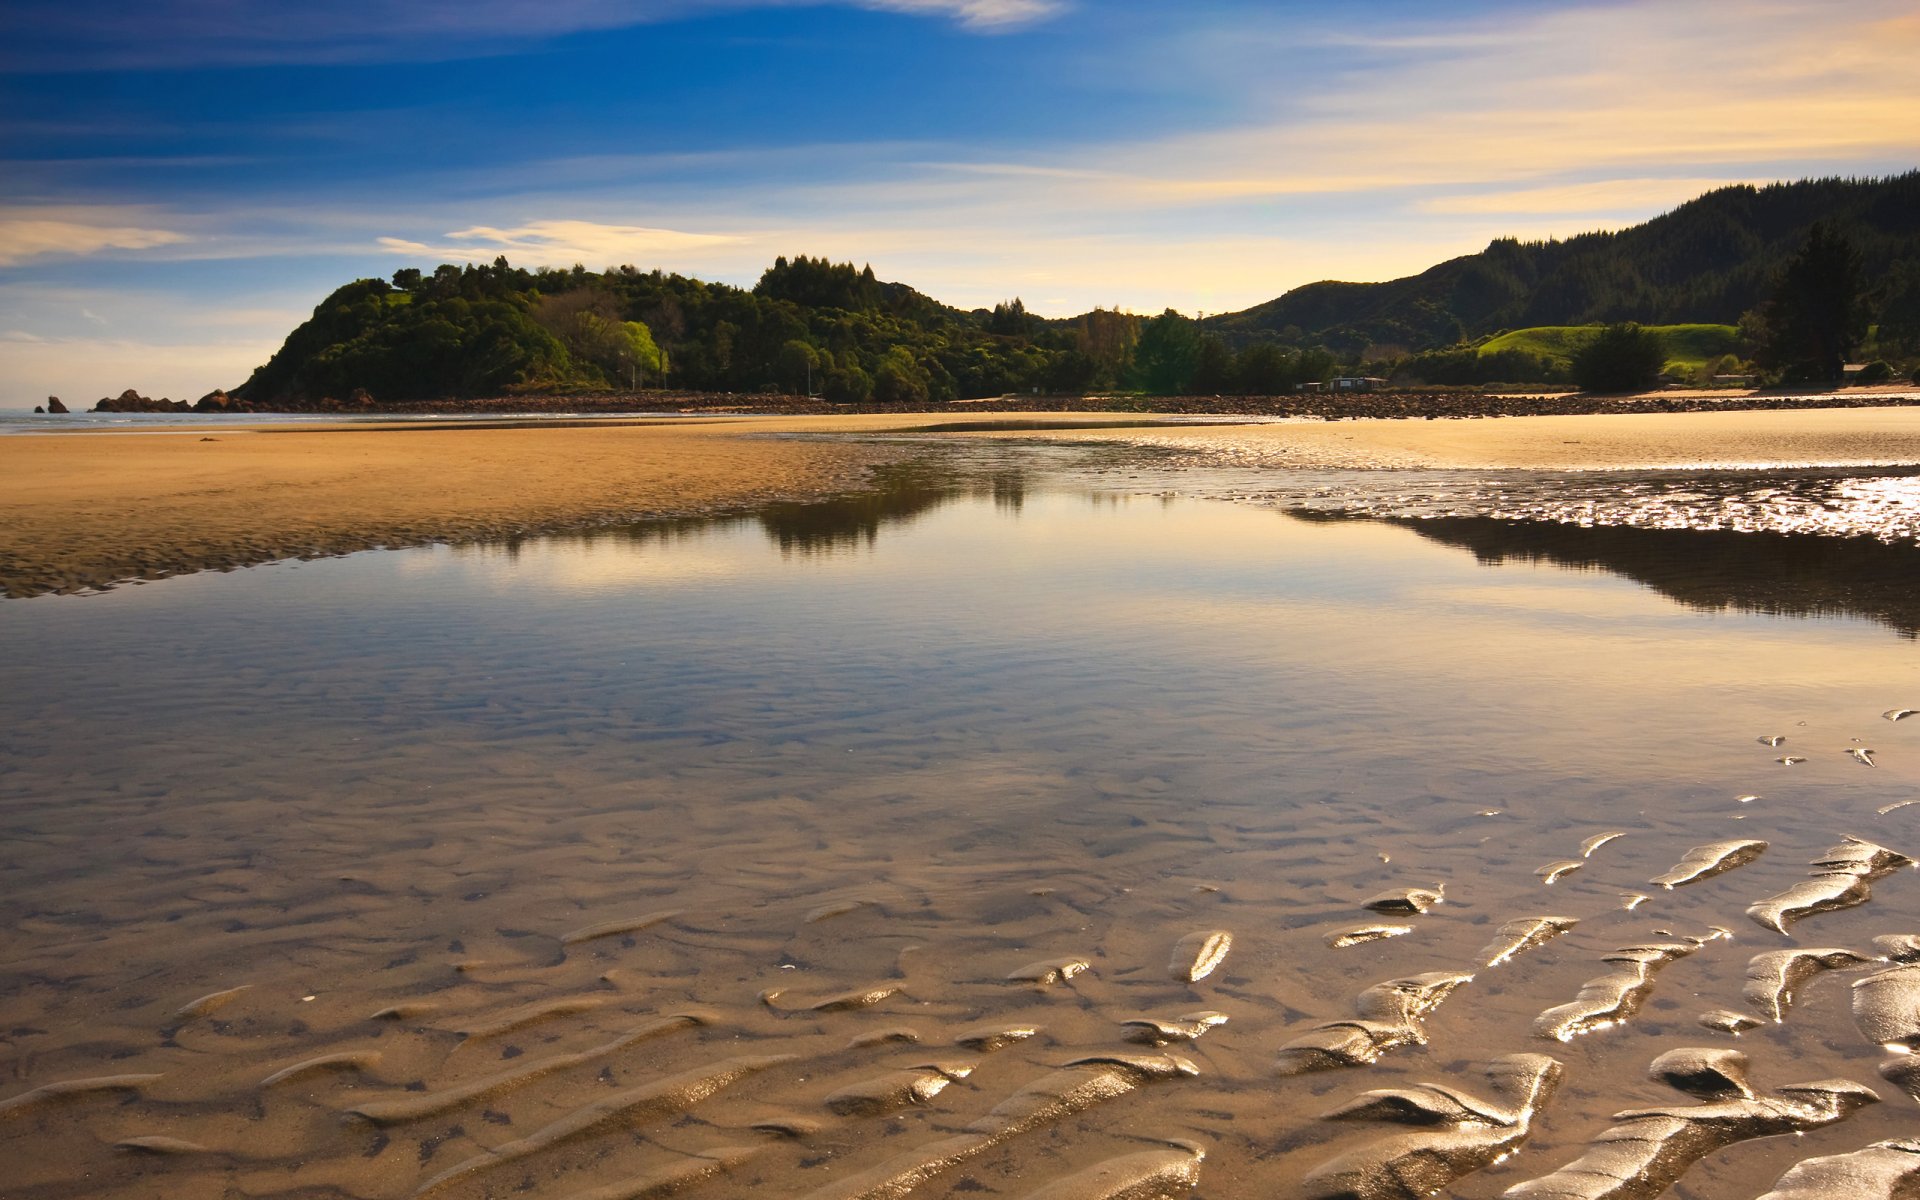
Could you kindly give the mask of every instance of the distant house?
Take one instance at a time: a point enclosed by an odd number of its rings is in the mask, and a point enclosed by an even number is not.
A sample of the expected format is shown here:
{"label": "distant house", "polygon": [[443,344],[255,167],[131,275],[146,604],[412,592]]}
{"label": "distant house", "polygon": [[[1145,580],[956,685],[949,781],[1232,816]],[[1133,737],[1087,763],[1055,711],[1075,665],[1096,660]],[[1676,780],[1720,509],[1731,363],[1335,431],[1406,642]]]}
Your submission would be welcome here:
{"label": "distant house", "polygon": [[1296,383],[1296,391],[1302,393],[1319,393],[1327,390],[1327,383],[1315,380]]}
{"label": "distant house", "polygon": [[1330,390],[1338,392],[1371,392],[1386,385],[1388,380],[1378,377],[1337,377],[1328,385]]}

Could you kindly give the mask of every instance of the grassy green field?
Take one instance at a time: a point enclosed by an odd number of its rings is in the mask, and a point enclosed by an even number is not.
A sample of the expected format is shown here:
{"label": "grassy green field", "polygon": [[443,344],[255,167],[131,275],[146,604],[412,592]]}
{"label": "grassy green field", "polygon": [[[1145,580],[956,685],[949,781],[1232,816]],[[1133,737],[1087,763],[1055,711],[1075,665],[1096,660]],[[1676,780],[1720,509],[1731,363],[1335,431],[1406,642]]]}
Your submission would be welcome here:
{"label": "grassy green field", "polygon": [[[1725,353],[1739,354],[1738,330],[1733,326],[1718,324],[1678,324],[1648,327],[1662,335],[1666,342],[1669,370],[1683,369],[1694,370]],[[1567,361],[1588,340],[1597,334],[1602,327],[1594,325],[1533,327],[1501,334],[1478,347],[1482,354],[1505,350],[1517,350]]]}

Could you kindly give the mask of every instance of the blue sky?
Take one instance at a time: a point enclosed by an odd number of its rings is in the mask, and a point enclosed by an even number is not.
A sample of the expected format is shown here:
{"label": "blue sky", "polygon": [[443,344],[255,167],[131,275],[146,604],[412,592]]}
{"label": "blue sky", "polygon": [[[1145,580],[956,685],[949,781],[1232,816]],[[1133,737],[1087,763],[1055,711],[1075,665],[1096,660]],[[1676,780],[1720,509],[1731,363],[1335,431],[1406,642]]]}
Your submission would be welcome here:
{"label": "blue sky", "polygon": [[52,392],[83,403],[125,387],[186,397],[239,382],[330,289],[351,278],[504,253],[516,263],[656,266],[748,285],[777,253],[850,258],[963,307],[1019,295],[1038,311],[1063,316],[1095,306],[1225,312],[1319,278],[1380,279],[1410,273],[1506,234],[1540,238],[1635,222],[1722,182],[1897,172],[1920,164],[1920,18],[1909,3],[1518,3],[1009,0],[465,0],[367,0],[348,11],[263,0],[10,0],[0,28],[0,405],[32,404]]}

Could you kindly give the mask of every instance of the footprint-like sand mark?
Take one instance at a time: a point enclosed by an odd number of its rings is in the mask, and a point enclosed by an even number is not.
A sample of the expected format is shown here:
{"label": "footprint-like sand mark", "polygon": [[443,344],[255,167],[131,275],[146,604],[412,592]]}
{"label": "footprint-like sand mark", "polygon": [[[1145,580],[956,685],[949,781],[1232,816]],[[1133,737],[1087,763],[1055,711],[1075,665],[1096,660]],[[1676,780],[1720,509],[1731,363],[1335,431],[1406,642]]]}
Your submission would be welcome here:
{"label": "footprint-like sand mark", "polygon": [[1286,1043],[1279,1051],[1276,1067],[1283,1076],[1360,1066],[1376,1062],[1383,1054],[1401,1046],[1426,1044],[1427,1034],[1424,1018],[1457,989],[1475,978],[1471,973],[1441,970],[1382,982],[1363,990],[1355,1000],[1357,1015],[1355,1019],[1326,1022]]}
{"label": "footprint-like sand mark", "polygon": [[1022,1200],[1176,1200],[1198,1186],[1205,1153],[1200,1146],[1189,1143],[1176,1149],[1149,1151],[1117,1156],[1027,1194]]}
{"label": "footprint-like sand mark", "polygon": [[1814,914],[1856,906],[1871,899],[1872,883],[1901,868],[1914,865],[1911,857],[1849,834],[1843,842],[1829,849],[1811,864],[1815,871],[1812,878],[1749,906],[1746,915],[1765,927],[1785,935],[1792,924]]}
{"label": "footprint-like sand mark", "polygon": [[1414,926],[1399,924],[1370,924],[1332,933],[1326,938],[1330,949],[1341,949],[1370,943],[1404,935],[1413,932]]}
{"label": "footprint-like sand mark", "polygon": [[1563,1074],[1562,1063],[1543,1054],[1515,1054],[1493,1060],[1484,1070],[1494,1099],[1487,1100],[1450,1085],[1419,1084],[1409,1088],[1368,1091],[1324,1115],[1323,1119],[1386,1122],[1425,1127],[1420,1131],[1388,1136],[1315,1167],[1301,1181],[1306,1200],[1425,1200],[1468,1174],[1509,1156],[1529,1137],[1534,1116],[1550,1100]]}
{"label": "footprint-like sand mark", "polygon": [[1579,923],[1576,918],[1557,916],[1537,916],[1513,919],[1503,924],[1492,940],[1477,953],[1476,959],[1487,967],[1498,966],[1569,931]]}
{"label": "footprint-like sand mark", "polygon": [[634,1088],[583,1107],[522,1138],[504,1144],[483,1155],[466,1160],[425,1181],[414,1193],[417,1197],[434,1193],[456,1182],[478,1178],[565,1144],[615,1129],[636,1127],[678,1116],[711,1096],[753,1074],[797,1059],[793,1054],[731,1058],[712,1067],[688,1071]]}
{"label": "footprint-like sand mark", "polygon": [[1717,935],[1703,936],[1625,946],[1603,957],[1602,962],[1616,964],[1608,973],[1585,982],[1574,1000],[1542,1012],[1533,1024],[1535,1035],[1564,1043],[1577,1036],[1626,1022],[1637,1012],[1652,989],[1655,976],[1665,966],[1700,949]]}
{"label": "footprint-like sand mark", "polygon": [[1193,932],[1180,939],[1173,949],[1168,972],[1177,981],[1191,984],[1206,978],[1223,963],[1232,946],[1233,939],[1231,933],[1223,930]]}
{"label": "footprint-like sand mark", "polygon": [[1752,839],[1731,839],[1704,844],[1690,848],[1678,864],[1666,872],[1650,880],[1651,884],[1670,889],[1701,881],[1754,861],[1768,848],[1768,842]]}
{"label": "footprint-like sand mark", "polygon": [[672,1032],[691,1029],[709,1023],[713,1018],[708,1014],[681,1013],[650,1021],[603,1045],[577,1052],[550,1056],[435,1091],[409,1093],[391,1098],[363,1101],[348,1110],[352,1115],[380,1126],[395,1125],[434,1117],[478,1101],[495,1099],[551,1075],[606,1059],[636,1044]]}
{"label": "footprint-like sand mark", "polygon": [[827,1095],[823,1102],[828,1111],[840,1116],[877,1116],[929,1102],[950,1085],[969,1076],[978,1063],[963,1061],[950,1061],[919,1064],[841,1088]]}
{"label": "footprint-like sand mark", "polygon": [[1666,1191],[1705,1155],[1749,1139],[1810,1130],[1843,1120],[1858,1109],[1880,1099],[1874,1091],[1851,1081],[1838,1079],[1783,1086],[1772,1096],[1756,1096],[1744,1078],[1744,1060],[1725,1050],[1673,1051],[1655,1060],[1656,1077],[1670,1083],[1695,1081],[1712,1099],[1698,1105],[1636,1109],[1614,1114],[1614,1124],[1596,1138],[1582,1155],[1551,1173],[1511,1187],[1502,1195],[1519,1200],[1647,1200]]}
{"label": "footprint-like sand mark", "polygon": [[1823,948],[1761,952],[1749,960],[1743,996],[1751,1007],[1765,1020],[1777,1023],[1784,1020],[1796,988],[1820,972],[1864,965],[1874,960],[1845,948]]}
{"label": "footprint-like sand mark", "polygon": [[715,1147],[688,1154],[682,1160],[624,1181],[570,1194],[562,1200],[657,1200],[725,1175],[741,1166],[762,1152],[763,1147],[747,1145]]}
{"label": "footprint-like sand mark", "polygon": [[1789,1169],[1760,1200],[1903,1200],[1920,1193],[1920,1137],[1884,1140],[1855,1151],[1806,1159]]}
{"label": "footprint-like sand mark", "polygon": [[1178,1055],[1103,1055],[1078,1059],[1024,1086],[967,1126],[962,1134],[907,1151],[859,1174],[808,1193],[805,1200],[898,1200],[926,1181],[1013,1138],[1126,1095],[1150,1083],[1199,1074],[1197,1066]]}
{"label": "footprint-like sand mark", "polygon": [[1852,995],[1852,1009],[1857,1025],[1869,1041],[1904,1052],[1920,1049],[1920,963],[1905,963],[1854,981]]}
{"label": "footprint-like sand mark", "polygon": [[0,1101],[0,1119],[22,1116],[42,1106],[78,1098],[108,1093],[138,1092],[163,1076],[155,1074],[126,1074],[61,1081],[40,1086],[29,1091]]}

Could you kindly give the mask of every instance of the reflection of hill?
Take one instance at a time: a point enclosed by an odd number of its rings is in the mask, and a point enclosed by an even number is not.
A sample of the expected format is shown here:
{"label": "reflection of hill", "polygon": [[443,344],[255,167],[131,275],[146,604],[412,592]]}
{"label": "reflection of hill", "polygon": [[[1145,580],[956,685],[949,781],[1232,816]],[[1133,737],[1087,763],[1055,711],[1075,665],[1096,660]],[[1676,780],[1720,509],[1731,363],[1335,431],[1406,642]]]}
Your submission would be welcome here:
{"label": "reflection of hill", "polygon": [[[872,488],[823,501],[773,504],[739,516],[662,518],[580,532],[546,535],[546,540],[565,542],[615,539],[637,545],[674,542],[699,538],[717,530],[758,524],[785,554],[827,554],[871,548],[884,528],[905,525],[955,500],[989,497],[999,509],[1017,515],[1024,503],[1029,485],[1023,472],[1012,470],[969,472],[964,477],[922,461],[879,470]],[[527,538],[510,538],[503,545],[512,554]]]}
{"label": "reflection of hill", "polygon": [[1542,562],[1570,568],[1605,570],[1638,582],[1690,608],[1801,616],[1855,615],[1883,623],[1909,639],[1920,636],[1920,548],[1889,545],[1865,538],[1833,538],[1757,532],[1653,530],[1624,527],[1583,527],[1546,522],[1517,522],[1471,517],[1392,520],[1431,540],[1470,551],[1483,563]]}
{"label": "reflection of hill", "polygon": [[818,502],[768,505],[755,517],[784,553],[816,554],[871,547],[884,527],[906,524],[954,500],[969,497],[991,497],[998,507],[1017,513],[1024,502],[1026,485],[1020,472],[1001,472],[963,479],[921,463],[882,472],[873,489]]}

